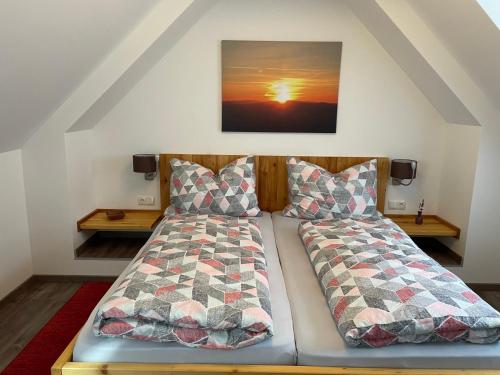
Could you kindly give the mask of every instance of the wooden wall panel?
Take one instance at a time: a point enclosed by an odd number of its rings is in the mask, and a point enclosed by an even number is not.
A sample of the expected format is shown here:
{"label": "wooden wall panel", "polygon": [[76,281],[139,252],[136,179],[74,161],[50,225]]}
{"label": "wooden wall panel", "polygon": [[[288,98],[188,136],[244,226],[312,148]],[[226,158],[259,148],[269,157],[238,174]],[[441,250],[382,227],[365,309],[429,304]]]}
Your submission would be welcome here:
{"label": "wooden wall panel", "polygon": [[[286,156],[256,156],[257,191],[260,208],[264,211],[271,212],[283,209],[288,201],[288,187],[286,161]],[[161,154],[160,159],[160,183],[162,210],[166,209],[169,203],[170,177],[171,171],[169,162],[173,157],[197,163],[211,169],[215,172],[232,161],[242,156],[240,155],[204,155],[182,154]],[[311,156],[297,156],[302,160],[316,164],[334,173],[339,172],[354,165],[373,159],[375,157],[333,157]],[[377,191],[378,201],[378,210],[384,213],[385,201],[385,196],[389,174],[389,158],[377,157],[378,167],[378,187]]]}

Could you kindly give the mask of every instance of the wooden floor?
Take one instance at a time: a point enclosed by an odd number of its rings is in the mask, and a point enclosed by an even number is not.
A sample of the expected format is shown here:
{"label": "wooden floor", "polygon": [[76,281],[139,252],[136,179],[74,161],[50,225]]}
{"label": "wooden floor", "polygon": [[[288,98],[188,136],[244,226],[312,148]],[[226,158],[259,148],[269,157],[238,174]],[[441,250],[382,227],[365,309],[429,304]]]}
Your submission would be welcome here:
{"label": "wooden floor", "polygon": [[[29,281],[6,298],[0,302],[0,373],[8,364],[76,291],[86,279],[85,277],[45,277],[29,280]],[[482,291],[478,290],[478,294],[494,307],[500,311],[500,289],[495,291],[487,290]],[[114,278],[105,278],[110,282]],[[89,277],[88,280],[96,280]]]}
{"label": "wooden floor", "polygon": [[500,289],[498,290],[486,290],[482,291],[476,289],[476,292],[486,301],[493,307],[498,311],[500,311]]}
{"label": "wooden floor", "polygon": [[[35,277],[28,281],[0,302],[0,373],[10,362],[80,287],[85,280],[97,280],[91,277]],[[101,280],[111,281],[115,278],[97,278]]]}

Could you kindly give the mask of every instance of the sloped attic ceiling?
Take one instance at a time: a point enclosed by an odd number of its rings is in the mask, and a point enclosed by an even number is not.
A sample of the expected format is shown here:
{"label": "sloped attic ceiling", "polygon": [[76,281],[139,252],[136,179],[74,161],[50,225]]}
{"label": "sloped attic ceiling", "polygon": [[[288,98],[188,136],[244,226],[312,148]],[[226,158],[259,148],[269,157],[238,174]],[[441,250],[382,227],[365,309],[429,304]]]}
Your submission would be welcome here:
{"label": "sloped attic ceiling", "polygon": [[[479,125],[478,121],[458,94],[453,88],[457,86],[457,81],[471,80],[463,72],[459,64],[429,30],[425,25],[423,21],[410,6],[406,0],[393,1],[389,0],[351,0],[347,2],[353,11],[365,25],[372,34],[400,66],[446,121],[452,123],[475,125]],[[440,64],[435,64],[438,59]]]}
{"label": "sloped attic ceiling", "polygon": [[493,103],[496,107],[500,109],[500,30],[476,0],[409,0],[410,4],[449,50],[463,66],[467,73]]}
{"label": "sloped attic ceiling", "polygon": [[77,0],[73,1],[61,0],[34,1],[30,0],[2,0],[0,7],[0,152],[16,149],[22,146],[25,142],[45,121],[113,48],[150,10],[159,0]]}
{"label": "sloped attic ceiling", "polygon": [[[453,124],[481,125],[478,119],[486,113],[497,112],[492,105],[477,104],[488,100],[482,100],[491,97],[491,90],[480,91],[479,85],[472,81],[467,63],[460,54],[450,52],[440,30],[433,33],[430,20],[411,6],[416,0],[344,0],[358,17],[414,82],[446,121]],[[127,75],[134,76],[132,81],[136,82],[141,78],[139,74],[126,72],[116,85],[96,99],[95,103],[86,110],[75,123],[71,125],[68,131],[76,131],[93,128],[113,107],[126,94],[126,90],[132,86]],[[181,14],[174,24],[173,35],[180,35],[179,30],[185,30],[201,12],[197,11],[190,12],[196,16]],[[483,13],[473,12],[461,17],[472,17],[471,23],[479,23],[478,27],[483,28],[482,20]],[[193,8],[209,7],[209,0],[193,0]],[[444,0],[449,3],[456,1],[465,3],[480,10],[476,0]],[[151,67],[155,63],[151,61],[138,70],[145,75],[147,66]],[[434,9],[432,5],[438,0],[422,0],[429,4],[430,13]],[[483,56],[487,50],[484,46],[477,46]],[[167,35],[168,45],[172,44],[171,35]],[[153,53],[154,58],[161,58],[161,53]],[[469,70],[481,69],[479,64]],[[426,37],[413,37],[421,33]],[[411,13],[411,17],[406,17],[404,13]],[[159,49],[165,53],[167,49],[163,48]],[[185,18],[189,21],[185,22],[181,18]],[[480,31],[486,33],[486,28]],[[469,40],[473,38],[469,34]],[[166,43],[156,43],[162,45]]]}
{"label": "sloped attic ceiling", "polygon": [[[72,132],[91,129],[135,86],[170,49],[218,0],[163,0],[162,6],[156,7],[150,14],[160,20],[164,29],[150,44],[142,38],[141,43],[145,51],[132,62],[126,71],[116,77],[115,81],[95,100],[69,128],[66,132]],[[137,31],[153,23],[150,18],[145,18],[136,29]],[[125,45],[130,41],[124,40]]]}
{"label": "sloped attic ceiling", "polygon": [[[0,152],[20,147],[49,118],[64,109],[63,102],[73,109],[75,101],[80,103],[76,119],[66,119],[64,127],[73,131],[92,128],[126,93],[189,27],[216,1],[214,0],[76,0],[69,2],[65,0],[6,0],[0,3],[0,140]],[[458,2],[474,7],[474,12],[459,13],[457,9],[453,10],[456,17],[470,17],[475,25],[487,15],[476,12],[480,8],[475,0],[442,0],[450,9],[439,5],[441,0],[346,0],[353,11],[415,83],[446,120],[451,123],[479,124],[477,103],[487,102],[481,98],[488,97],[493,104],[498,91],[496,60],[474,61],[474,56],[484,56],[494,52],[495,41],[484,44],[473,42],[486,32],[463,27],[457,35],[460,24],[440,25],[439,19]],[[121,40],[127,40],[136,25],[144,23],[148,13],[160,23],[169,16],[169,32],[156,35],[157,40],[143,42],[146,52],[125,72],[116,72],[111,87],[98,90],[83,104],[76,91],[100,74],[99,69]],[[473,43],[475,52],[465,51]],[[422,30],[428,39],[417,37]],[[177,6],[179,13],[173,12],[171,6]],[[495,112],[494,105],[485,109]],[[462,43],[457,40],[466,37],[467,41]],[[115,60],[121,58],[118,53]]]}

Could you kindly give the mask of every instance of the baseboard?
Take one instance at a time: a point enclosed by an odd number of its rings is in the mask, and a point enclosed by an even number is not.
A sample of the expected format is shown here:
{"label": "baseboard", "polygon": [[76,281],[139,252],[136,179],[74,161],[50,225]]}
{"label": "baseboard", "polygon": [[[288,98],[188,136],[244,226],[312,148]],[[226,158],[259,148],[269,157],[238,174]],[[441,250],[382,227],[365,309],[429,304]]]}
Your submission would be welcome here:
{"label": "baseboard", "polygon": [[0,300],[0,304],[4,301],[5,301],[16,292],[20,289],[26,284],[33,278],[33,274],[32,276],[30,276],[6,295],[2,298]]}

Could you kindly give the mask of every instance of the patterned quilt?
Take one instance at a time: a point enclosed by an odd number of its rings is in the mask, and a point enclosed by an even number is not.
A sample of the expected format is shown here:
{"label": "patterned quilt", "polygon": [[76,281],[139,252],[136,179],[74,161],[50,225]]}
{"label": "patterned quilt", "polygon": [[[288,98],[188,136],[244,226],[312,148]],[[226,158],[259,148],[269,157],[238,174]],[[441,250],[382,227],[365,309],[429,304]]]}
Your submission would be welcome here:
{"label": "patterned quilt", "polygon": [[352,219],[302,222],[299,227],[299,233],[309,255],[339,330],[349,346],[379,347],[397,343],[451,342],[460,341],[482,344],[497,342],[500,334],[500,314],[485,302],[458,278],[421,251],[399,227],[388,218],[368,218],[356,220]]}
{"label": "patterned quilt", "polygon": [[273,335],[269,286],[260,228],[254,219],[238,218],[214,215],[177,215],[168,217],[160,224],[161,228],[152,237],[118,288],[99,309],[94,322],[94,333],[99,336],[108,336],[159,342],[177,342],[186,346],[213,349],[235,349],[255,344]]}

